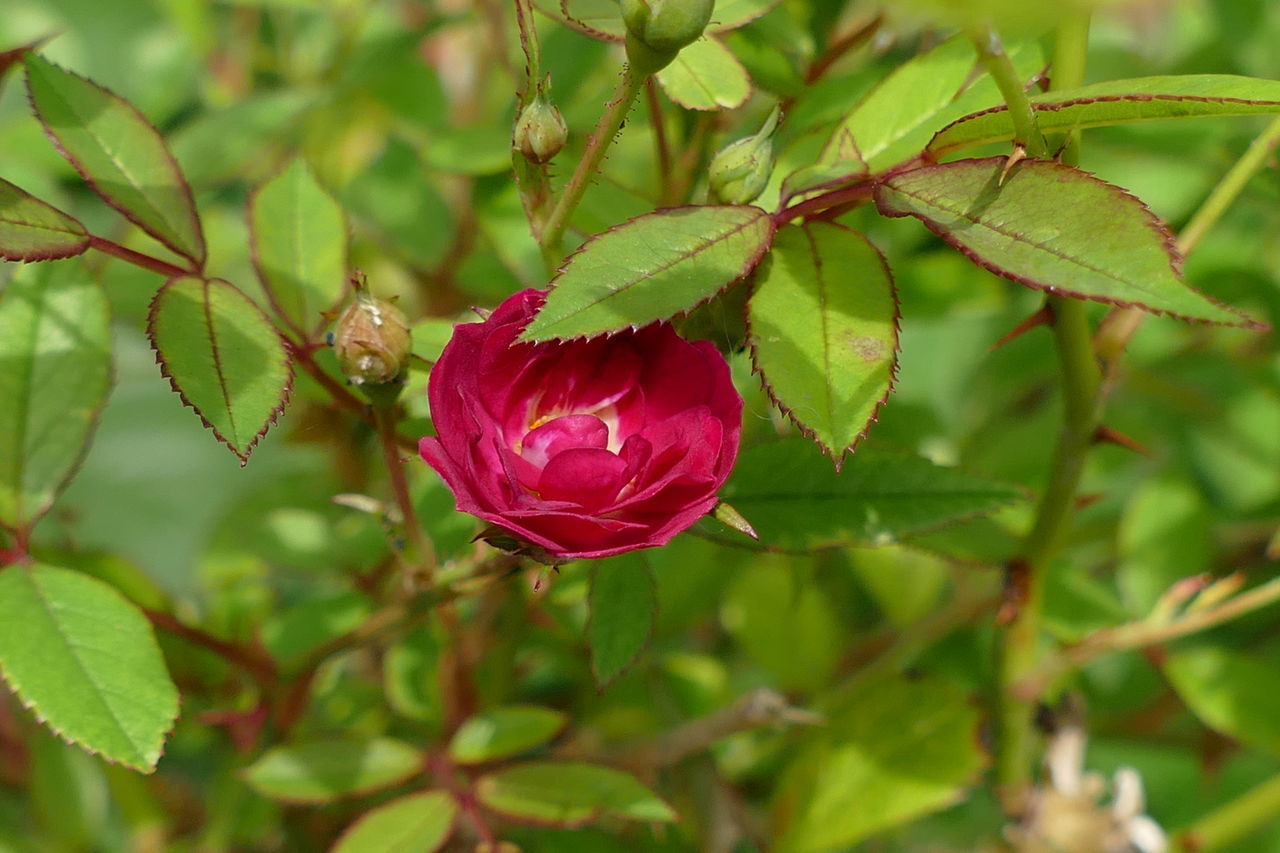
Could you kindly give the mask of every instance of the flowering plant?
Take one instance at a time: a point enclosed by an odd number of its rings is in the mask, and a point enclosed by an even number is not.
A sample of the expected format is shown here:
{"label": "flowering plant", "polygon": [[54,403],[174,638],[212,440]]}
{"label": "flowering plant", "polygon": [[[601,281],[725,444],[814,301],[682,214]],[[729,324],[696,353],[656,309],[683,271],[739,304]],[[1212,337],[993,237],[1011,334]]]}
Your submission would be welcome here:
{"label": "flowering plant", "polygon": [[711,509],[738,453],[743,401],[732,384],[726,362],[709,342],[686,342],[665,322],[608,337],[557,343],[524,344],[515,340],[544,301],[544,292],[527,289],[507,299],[482,323],[460,324],[430,374],[429,399],[438,437],[422,438],[419,452],[455,492],[458,508],[486,520],[557,561],[583,557],[601,557],[664,544]]}

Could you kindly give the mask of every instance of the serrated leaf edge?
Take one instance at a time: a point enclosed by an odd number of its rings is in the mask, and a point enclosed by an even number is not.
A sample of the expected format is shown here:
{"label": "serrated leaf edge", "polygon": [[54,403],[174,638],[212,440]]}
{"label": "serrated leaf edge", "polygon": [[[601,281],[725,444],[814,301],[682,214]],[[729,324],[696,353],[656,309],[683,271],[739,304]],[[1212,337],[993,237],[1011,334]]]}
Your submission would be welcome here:
{"label": "serrated leaf edge", "polygon": [[[878,399],[867,422],[850,443],[838,452],[819,439],[815,431],[802,422],[791,408],[784,404],[778,397],[759,363],[759,356],[756,337],[751,330],[749,300],[744,310],[748,332],[747,339],[751,355],[752,373],[760,376],[762,387],[772,404],[790,420],[804,437],[816,443],[824,454],[832,461],[836,472],[840,472],[846,458],[869,433],[872,425],[878,422],[879,413],[896,386],[899,365],[901,309],[894,277],[885,257],[876,245],[863,234],[838,223],[827,222],[832,225],[863,241],[876,255],[887,280],[894,308],[893,325],[893,342],[889,381],[884,394]],[[804,229],[812,248],[813,242],[807,225],[796,226]]]}
{"label": "serrated leaf edge", "polygon": [[[240,460],[241,467],[247,465],[250,455],[261,439],[276,423],[292,399],[294,372],[290,349],[270,320],[256,303],[231,283],[221,279],[210,279],[194,275],[170,278],[157,292],[149,304],[146,326],[146,333],[156,357],[162,376],[168,380],[173,391],[177,393],[183,404],[195,412],[204,426]],[[228,286],[241,296],[262,318],[276,335],[284,355],[283,365],[286,373],[286,380],[280,399],[262,426],[253,436],[242,452],[233,445],[205,416],[187,397],[169,370],[155,336],[157,316],[162,297],[174,283],[188,278],[203,282],[207,290],[209,284],[215,282]],[[220,378],[221,369],[217,366]]]}
{"label": "serrated leaf edge", "polygon": [[[4,661],[0,657],[0,681],[11,690],[25,710],[29,711],[38,722],[64,743],[77,747],[109,764],[128,767],[146,775],[153,773],[164,755],[168,737],[172,734],[181,715],[181,693],[175,688],[174,694],[176,698],[169,726],[161,732],[159,744],[155,748],[155,759],[150,765],[133,763],[108,756],[76,737],[69,735],[61,728],[55,725],[40,711],[35,701],[27,698],[21,686],[4,665]],[[97,578],[91,578],[98,581],[130,607],[141,612],[141,608],[126,597],[112,585]],[[0,573],[7,571],[30,570],[30,566],[17,564],[0,568]],[[147,627],[163,662],[163,655],[156,640],[154,631],[148,621]],[[145,762],[147,756],[141,755]],[[144,622],[149,620],[143,615]]]}
{"label": "serrated leaf edge", "polygon": [[100,91],[132,113],[158,139],[165,162],[170,168],[187,206],[197,243],[197,252],[193,255],[140,221],[132,212],[106,192],[89,174],[81,162],[67,150],[37,106],[30,82],[30,68],[26,69],[27,99],[31,109],[54,148],[73,166],[93,192],[110,206],[143,231],[174,252],[194,264],[193,272],[203,271],[207,258],[207,247],[203,232],[203,226],[190,185],[163,137],[151,122],[131,102],[88,78],[49,61],[40,58],[62,72]]}
{"label": "serrated leaf edge", "polygon": [[[1079,300],[1140,309],[1148,313],[1194,323],[1268,331],[1271,327],[1254,319],[1235,307],[1223,303],[1187,284],[1182,275],[1182,257],[1173,234],[1145,202],[1125,189],[1098,178],[1094,173],[1051,160],[1028,158],[1018,162],[1009,173],[1013,174],[1020,169],[1046,167],[1083,176],[1103,187],[1134,203],[1146,227],[1155,232],[1165,247],[1173,274],[1187,290],[1223,311],[1240,317],[1239,323],[1190,316],[1148,306],[1140,302],[1088,294],[1055,285],[1050,285],[1011,272],[953,240],[947,231],[928,219],[908,211],[898,211],[882,198],[885,187],[893,189],[890,184],[894,177],[910,174],[914,169],[892,175],[875,185],[874,196],[878,212],[889,218],[913,217],[976,265],[1006,279],[1032,289]],[[1008,159],[1003,156],[985,158],[971,158],[920,167],[924,169],[944,168],[958,164],[983,163],[1003,166]]]}
{"label": "serrated leaf edge", "polygon": [[64,259],[77,256],[85,252],[91,244],[91,237],[83,224],[77,219],[45,201],[27,192],[15,184],[0,178],[0,183],[7,185],[33,201],[52,211],[75,225],[80,231],[69,231],[47,226],[36,225],[8,220],[4,221],[35,230],[49,231],[60,234],[67,234],[82,238],[75,248],[66,251],[54,250],[47,252],[27,253],[11,252],[0,245],[0,257],[8,261],[25,263]]}
{"label": "serrated leaf edge", "polygon": [[[768,234],[759,251],[747,259],[740,273],[711,295],[682,310],[665,317],[657,317],[645,325],[670,321],[677,317],[685,317],[741,281],[752,272],[771,247],[777,224],[769,213],[753,205],[684,205],[658,209],[629,219],[608,228],[590,237],[564,259],[550,280],[548,295],[578,255],[584,252],[588,246],[639,220],[651,217],[660,217],[673,211],[701,209],[707,207],[736,208],[753,208],[760,216],[749,221],[730,234],[735,233],[762,219],[768,222]],[[617,329],[566,337],[554,336],[542,339],[528,337],[528,326],[515,341],[522,343],[564,342],[574,340],[591,340],[601,337],[608,337],[628,330],[635,331],[642,327],[634,324]],[[627,287],[634,286],[645,278],[631,283]],[[541,307],[534,319],[541,314]],[[609,296],[621,291],[612,291]]]}

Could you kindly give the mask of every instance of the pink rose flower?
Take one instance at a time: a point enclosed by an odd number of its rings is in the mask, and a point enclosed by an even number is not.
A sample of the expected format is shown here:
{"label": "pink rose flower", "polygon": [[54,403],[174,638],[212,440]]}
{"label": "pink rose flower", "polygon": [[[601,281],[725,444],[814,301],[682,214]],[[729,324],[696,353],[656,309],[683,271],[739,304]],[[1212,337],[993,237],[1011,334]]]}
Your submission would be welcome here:
{"label": "pink rose flower", "polygon": [[430,374],[428,395],[437,437],[421,438],[420,453],[454,492],[458,509],[482,518],[557,560],[602,557],[664,544],[710,511],[738,453],[743,401],[732,384],[725,360],[710,343],[685,341],[666,323],[586,341],[530,344],[514,342],[543,302],[545,292],[527,289],[509,298],[482,323],[460,324]]}

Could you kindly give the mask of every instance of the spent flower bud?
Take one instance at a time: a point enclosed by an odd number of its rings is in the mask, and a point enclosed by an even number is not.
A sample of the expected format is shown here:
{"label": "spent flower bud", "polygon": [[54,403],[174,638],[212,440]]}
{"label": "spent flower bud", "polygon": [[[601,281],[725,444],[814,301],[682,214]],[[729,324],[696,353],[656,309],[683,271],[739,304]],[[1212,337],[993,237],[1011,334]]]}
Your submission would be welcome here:
{"label": "spent flower bud", "polygon": [[363,279],[358,277],[355,282],[355,297],[338,318],[333,335],[333,345],[339,365],[350,382],[368,393],[375,390],[401,385],[407,371],[411,350],[411,336],[407,319],[402,311],[390,302],[373,296],[364,286]]}
{"label": "spent flower bud", "polygon": [[513,137],[513,145],[529,161],[536,164],[546,163],[562,150],[568,137],[568,129],[560,111],[545,97],[544,89],[540,86],[534,98],[524,107],[516,121]]}
{"label": "spent flower bud", "polygon": [[709,185],[712,198],[723,204],[747,204],[757,198],[767,185],[774,165],[772,137],[779,120],[780,110],[775,107],[758,134],[738,140],[722,149],[712,160],[709,170]]}
{"label": "spent flower bud", "polygon": [[699,38],[709,22],[714,8],[714,0],[621,0],[621,11],[627,31],[626,47],[628,58],[635,70],[645,74],[652,74],[671,62],[679,51]]}

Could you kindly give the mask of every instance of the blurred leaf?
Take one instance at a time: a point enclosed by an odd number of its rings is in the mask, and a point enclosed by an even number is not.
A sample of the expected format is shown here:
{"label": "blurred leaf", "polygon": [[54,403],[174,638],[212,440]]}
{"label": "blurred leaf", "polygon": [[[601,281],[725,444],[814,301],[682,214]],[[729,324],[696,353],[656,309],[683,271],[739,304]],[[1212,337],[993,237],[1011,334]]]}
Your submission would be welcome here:
{"label": "blurred leaf", "polygon": [[589,600],[590,616],[587,627],[593,675],[601,690],[630,667],[648,646],[656,624],[657,610],[657,586],[652,570],[644,558],[634,553],[596,562],[592,567]]}
{"label": "blurred leaf", "polygon": [[831,223],[815,223],[805,226],[786,226],[781,230],[757,280],[747,309],[753,361],[772,400],[841,467],[845,454],[863,437],[890,392],[896,365],[898,306],[890,271],[876,248],[862,235]]}
{"label": "blurred leaf", "polygon": [[879,547],[849,551],[849,561],[855,574],[892,625],[901,629],[933,611],[952,573],[952,568],[941,558],[923,551],[897,546]]}
{"label": "blurred leaf", "polygon": [[451,759],[460,764],[476,764],[507,757],[541,746],[555,736],[569,721],[563,713],[547,708],[529,705],[512,705],[498,708],[472,716],[462,723],[450,741],[448,752]]}
{"label": "blurred leaf", "polygon": [[[550,16],[563,22],[584,33],[602,40],[622,41],[626,34],[617,0],[536,0],[535,5]],[[765,14],[771,9],[780,4],[783,0],[719,0],[707,28],[707,32],[720,32],[737,28]]]}
{"label": "blurred leaf", "polygon": [[588,240],[568,261],[553,282],[545,303],[523,334],[521,340],[542,341],[588,337],[630,326],[638,327],[691,310],[749,272],[767,250],[773,237],[773,220],[761,209],[749,206],[702,206],[668,209],[640,216]]}
{"label": "blurred leaf", "polygon": [[62,742],[51,734],[38,730],[29,739],[31,775],[29,790],[33,809],[42,830],[68,850],[91,850],[105,832],[110,802],[103,770],[105,765],[80,749]]}
{"label": "blurred leaf", "polygon": [[750,80],[745,69],[728,49],[714,38],[702,37],[680,51],[673,61],[656,74],[656,78],[669,98],[676,103],[688,109],[705,111],[735,109],[743,105],[751,95]]}
{"label": "blurred leaf", "polygon": [[673,821],[678,816],[669,806],[629,774],[607,767],[575,762],[535,762],[512,766],[483,776],[475,784],[476,798],[486,807],[514,819],[533,823],[575,826],[591,822],[605,815],[637,821]]}
{"label": "blurred leaf", "polygon": [[1119,523],[1116,580],[1133,615],[1146,615],[1162,594],[1178,580],[1204,572],[1210,568],[1213,552],[1212,527],[1204,499],[1195,485],[1170,475],[1148,479],[1139,485],[1126,505]]}
{"label": "blurred leaf", "polygon": [[442,260],[453,238],[454,227],[448,207],[426,177],[423,165],[412,149],[400,140],[392,139],[376,162],[342,191],[342,200],[354,215],[365,222],[395,251],[416,267],[427,270]]}
{"label": "blurred leaf", "polygon": [[433,791],[400,797],[366,812],[344,832],[330,853],[433,853],[441,848],[451,835],[458,810],[457,804],[451,795],[443,791]]}
{"label": "blurred leaf", "polygon": [[783,0],[718,0],[708,27],[708,32],[719,32],[738,28],[760,17],[781,4]]}
{"label": "blurred leaf", "polygon": [[289,89],[260,93],[221,109],[202,112],[177,130],[170,139],[172,151],[191,183],[197,188],[244,176],[242,171],[268,167],[263,154],[275,147],[284,147],[301,123],[301,118],[317,99],[314,93]]}
{"label": "blurred leaf", "polygon": [[412,341],[412,351],[414,355],[429,362],[433,362],[437,360],[445,346],[453,336],[455,321],[438,318],[426,318],[415,323],[411,329]]}
{"label": "blurred leaf", "polygon": [[776,848],[787,853],[818,853],[845,848],[861,840],[958,801],[987,762],[978,745],[978,710],[971,704],[970,697],[943,681],[928,679],[885,679],[865,686],[844,712],[833,715],[825,729],[797,753],[783,772],[773,813],[780,839]]}
{"label": "blurred leaf", "polygon": [[363,740],[343,738],[272,747],[245,770],[245,780],[262,795],[286,803],[328,803],[343,797],[358,796],[403,782],[422,770],[424,757],[418,749],[401,741],[382,737]]}
{"label": "blurred leaf", "polygon": [[276,612],[262,627],[262,641],[272,656],[287,668],[292,664],[297,664],[308,652],[358,627],[370,612],[370,604],[366,596],[354,591],[346,591],[337,594],[323,595],[315,594],[300,602]]}
{"label": "blurred leaf", "polygon": [[1165,675],[1188,707],[1210,728],[1274,755],[1280,755],[1280,674],[1273,664],[1222,648],[1206,647],[1172,653],[1163,664]]}
{"label": "blurred leaf", "polygon": [[305,339],[327,322],[321,313],[334,309],[343,298],[347,272],[347,229],[342,209],[316,181],[303,161],[295,158],[288,166],[258,190],[250,204],[250,231],[257,272],[280,317],[302,332]]}
{"label": "blurred leaf", "polygon": [[721,494],[751,522],[765,545],[793,549],[807,549],[857,544],[887,544],[898,537],[990,511],[1023,498],[1018,490],[919,458],[863,448],[854,454],[839,474],[805,439],[793,438],[752,447],[741,454],[735,470]]}
{"label": "blurred leaf", "polygon": [[1255,321],[1214,303],[1182,282],[1172,235],[1139,199],[1082,171],[1048,160],[1023,160],[1000,182],[1007,158],[993,157],[923,167],[894,175],[876,188],[876,203],[885,216],[912,215],[979,265],[1025,286],[1071,297],[1137,307],[1153,312],[1230,325],[1257,325]]}
{"label": "blurred leaf", "polygon": [[383,659],[383,682],[387,701],[397,714],[433,726],[441,720],[443,703],[438,682],[439,645],[429,628],[423,627],[411,632],[389,649]]}
{"label": "blurred leaf", "polygon": [[35,53],[24,57],[32,105],[44,127],[64,155],[103,199],[163,244],[192,261],[196,269],[202,269],[206,258],[204,237],[191,192],[175,160],[154,126],[132,105],[106,89],[46,61]]}
{"label": "blurred leaf", "polygon": [[[1033,95],[1031,100],[1042,133],[1057,133],[1117,124],[1207,116],[1232,116],[1280,112],[1280,81],[1225,75],[1186,75],[1114,80],[1082,87]],[[963,147],[1012,139],[1014,131],[1005,105],[959,119],[937,133],[929,143],[928,149],[936,158]]]}
{"label": "blurred leaf", "polygon": [[178,697],[149,624],[141,612],[114,589],[97,580],[69,570],[38,564],[31,566],[12,566],[0,572],[0,671],[17,696],[57,735],[105,758],[150,773],[160,757],[165,737],[178,714]]}
{"label": "blurred leaf", "polygon": [[162,370],[185,404],[191,407],[215,436],[246,464],[253,448],[285,408],[292,383],[292,364],[279,335],[257,306],[234,286],[222,280],[181,277],[168,281],[153,300],[148,320],[148,333]]}
{"label": "blurred leaf", "polygon": [[836,667],[841,651],[842,628],[821,586],[796,576],[796,565],[783,558],[763,558],[752,567],[741,573],[727,592],[721,610],[721,619],[725,627],[750,656],[774,678],[777,686],[784,690],[814,691],[827,684]]}
{"label": "blurred leaf", "polygon": [[89,279],[80,264],[22,266],[0,296],[0,523],[13,528],[26,527],[43,515],[66,485],[82,459],[109,391],[111,368],[107,302],[100,288]]}
{"label": "blurred leaf", "polygon": [[448,173],[479,176],[501,174],[505,175],[512,167],[512,143],[511,130],[503,124],[486,125],[451,129],[434,133],[422,150],[423,159],[428,166]]}
{"label": "blurred leaf", "polygon": [[39,261],[72,257],[86,251],[89,246],[89,236],[81,222],[27,193],[15,185],[0,178],[0,258],[11,261]]}
{"label": "blurred leaf", "polygon": [[[973,75],[976,62],[974,48],[966,38],[957,36],[899,66],[848,114],[834,130],[822,159],[828,160],[831,149],[843,146],[846,135],[851,135],[857,150],[873,172],[879,172],[910,159],[923,149],[934,132],[966,114],[1002,103],[998,90],[988,75]],[[1045,63],[1037,45],[1029,43],[1007,45],[1007,51],[1020,79],[1028,80],[1043,69]]]}

